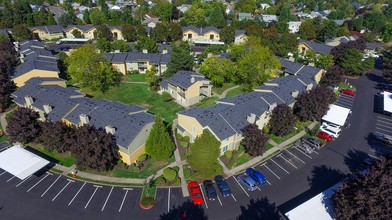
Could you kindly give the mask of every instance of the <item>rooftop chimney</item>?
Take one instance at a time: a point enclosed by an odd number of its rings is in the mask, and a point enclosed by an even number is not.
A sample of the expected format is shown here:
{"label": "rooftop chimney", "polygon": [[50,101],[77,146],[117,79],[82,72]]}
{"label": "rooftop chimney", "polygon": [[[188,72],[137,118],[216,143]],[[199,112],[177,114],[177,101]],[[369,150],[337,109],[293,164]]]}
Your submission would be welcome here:
{"label": "rooftop chimney", "polygon": [[105,128],[105,130],[106,132],[111,134],[114,135],[116,129],[111,125],[107,125]]}
{"label": "rooftop chimney", "polygon": [[81,125],[84,125],[89,123],[89,116],[85,114],[80,114],[79,118],[80,118]]}
{"label": "rooftop chimney", "polygon": [[274,103],[269,106],[269,111],[272,112],[272,111],[277,105],[277,103]]}
{"label": "rooftop chimney", "polygon": [[52,111],[52,106],[48,105],[43,105],[44,111],[47,115],[48,114]]}
{"label": "rooftop chimney", "polygon": [[34,102],[33,98],[30,96],[25,96],[25,101],[27,105],[27,106],[31,106]]}
{"label": "rooftop chimney", "polygon": [[191,83],[194,83],[195,81],[195,79],[192,75],[191,79]]}
{"label": "rooftop chimney", "polygon": [[309,91],[313,88],[313,84],[311,83],[306,86],[306,90]]}
{"label": "rooftop chimney", "polygon": [[256,115],[252,113],[251,112],[250,116],[247,116],[247,121],[252,124],[255,123],[256,119]]}
{"label": "rooftop chimney", "polygon": [[167,54],[168,52],[168,50],[167,49],[163,49],[162,52],[162,54]]}
{"label": "rooftop chimney", "polygon": [[296,90],[292,92],[291,94],[294,98],[298,98],[297,97],[299,93],[300,92]]}
{"label": "rooftop chimney", "polygon": [[148,52],[148,50],[147,49],[143,49],[142,52],[142,53],[147,54]]}

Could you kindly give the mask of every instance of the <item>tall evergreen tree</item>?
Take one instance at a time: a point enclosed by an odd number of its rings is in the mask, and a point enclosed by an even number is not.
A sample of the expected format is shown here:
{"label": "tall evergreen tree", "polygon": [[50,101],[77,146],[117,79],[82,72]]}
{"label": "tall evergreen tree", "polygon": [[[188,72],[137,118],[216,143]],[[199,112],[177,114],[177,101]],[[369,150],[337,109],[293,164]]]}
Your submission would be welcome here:
{"label": "tall evergreen tree", "polygon": [[161,160],[168,159],[172,155],[175,148],[175,147],[171,138],[161,118],[160,117],[156,117],[155,121],[148,138],[146,142],[145,150],[147,154],[151,156],[154,160]]}
{"label": "tall evergreen tree", "polygon": [[168,64],[168,68],[166,72],[168,76],[172,75],[178,71],[179,70],[192,70],[192,68],[194,64],[194,57],[192,56],[190,48],[187,42],[179,41],[175,42],[174,41],[171,45],[172,47],[172,51],[170,60]]}

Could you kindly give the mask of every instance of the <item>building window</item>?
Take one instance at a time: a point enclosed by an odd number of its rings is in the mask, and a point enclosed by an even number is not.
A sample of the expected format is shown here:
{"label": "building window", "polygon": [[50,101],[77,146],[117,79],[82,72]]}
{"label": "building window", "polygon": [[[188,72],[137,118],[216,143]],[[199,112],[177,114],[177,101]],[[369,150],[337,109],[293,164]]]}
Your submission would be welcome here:
{"label": "building window", "polygon": [[191,39],[192,38],[192,34],[188,34],[188,39]]}
{"label": "building window", "polygon": [[222,148],[222,152],[223,152],[227,151],[228,147],[228,145],[227,145]]}
{"label": "building window", "polygon": [[210,35],[210,40],[213,40],[214,39],[214,35]]}
{"label": "building window", "polygon": [[195,132],[196,128],[195,130],[195,127],[192,127],[192,131]]}
{"label": "building window", "polygon": [[225,142],[229,140],[229,138],[227,138],[223,140]]}

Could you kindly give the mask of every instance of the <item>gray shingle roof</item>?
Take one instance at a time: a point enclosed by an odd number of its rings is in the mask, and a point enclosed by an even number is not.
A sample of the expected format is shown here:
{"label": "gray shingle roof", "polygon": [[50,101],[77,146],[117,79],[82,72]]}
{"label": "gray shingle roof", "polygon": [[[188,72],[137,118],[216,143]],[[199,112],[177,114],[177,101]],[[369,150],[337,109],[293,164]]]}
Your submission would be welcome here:
{"label": "gray shingle roof", "polygon": [[[170,85],[178,86],[182,88],[187,89],[193,85],[195,83],[199,81],[208,81],[209,83],[209,80],[205,78],[206,77],[198,73],[191,71],[180,70],[175,74],[162,82],[160,85],[166,89],[165,84],[167,87],[167,83],[172,84]],[[192,77],[194,80],[194,82],[192,82]]]}
{"label": "gray shingle roof", "polygon": [[36,69],[43,70],[60,72],[58,67],[57,62],[50,62],[38,60],[29,60],[29,61],[22,63],[16,67],[15,68],[13,71],[12,76],[13,78],[16,77],[20,76],[32,70]]}
{"label": "gray shingle roof", "polygon": [[77,28],[83,31],[83,32],[87,32],[92,29],[96,27],[95,26],[89,25],[69,25],[65,28],[64,29],[65,33],[66,32],[75,27],[76,28]]}
{"label": "gray shingle roof", "polygon": [[49,25],[45,26],[41,26],[29,27],[29,28],[31,31],[37,29],[44,31],[47,33],[51,34],[58,33],[62,33],[63,31],[62,27],[59,25]]}
{"label": "gray shingle roof", "polygon": [[312,41],[304,40],[299,40],[299,43],[303,43],[307,45],[309,47],[317,54],[330,54],[333,47],[325,44],[317,43]]}
{"label": "gray shingle roof", "polygon": [[190,30],[194,31],[195,32],[199,35],[204,35],[204,34],[209,32],[212,31],[216,31],[214,32],[218,33],[220,32],[218,28],[211,26],[199,28],[192,25],[184,27],[182,29],[183,32]]}
{"label": "gray shingle roof", "polygon": [[243,35],[247,32],[245,30],[241,30],[237,29],[236,31],[235,29],[235,37],[242,35]]}
{"label": "gray shingle roof", "polygon": [[21,51],[19,51],[19,55],[20,54],[25,57],[23,59],[25,62],[29,60],[35,60],[39,58],[37,57],[53,57],[53,59],[56,59],[52,54],[50,51],[46,50],[33,48],[34,49],[28,49]]}
{"label": "gray shingle roof", "polygon": [[375,50],[380,49],[384,49],[384,46],[378,43],[368,42],[366,42],[366,49]]}
{"label": "gray shingle roof", "polygon": [[19,50],[23,50],[22,51],[31,48],[29,49],[36,48],[44,49],[45,46],[44,43],[40,42],[36,40],[28,40],[26,41],[20,42],[19,45]]}
{"label": "gray shingle roof", "polygon": [[297,73],[304,65],[300,63],[290,61],[281,57],[275,57],[281,62],[282,66],[282,67],[286,73],[293,74]]}
{"label": "gray shingle roof", "polygon": [[112,63],[125,63],[126,58],[128,54],[126,53],[116,53],[114,54],[113,55],[113,56],[111,60]]}

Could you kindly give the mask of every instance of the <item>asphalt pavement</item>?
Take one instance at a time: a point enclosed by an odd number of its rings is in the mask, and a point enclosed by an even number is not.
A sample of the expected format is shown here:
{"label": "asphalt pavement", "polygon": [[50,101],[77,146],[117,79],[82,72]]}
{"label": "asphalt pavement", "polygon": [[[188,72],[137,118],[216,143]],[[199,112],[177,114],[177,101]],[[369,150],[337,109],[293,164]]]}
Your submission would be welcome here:
{"label": "asphalt pavement", "polygon": [[[291,147],[254,167],[267,177],[268,182],[254,191],[247,191],[233,176],[226,179],[234,195],[225,198],[218,193],[219,199],[215,201],[205,201],[199,209],[193,211],[199,212],[211,219],[234,219],[241,214],[249,216],[249,210],[254,210],[255,206],[267,209],[276,207],[283,213],[288,211],[345,178],[348,174],[362,170],[362,163],[365,158],[370,157],[377,158],[382,154],[391,153],[391,147],[374,141],[373,135],[382,128],[381,124],[389,126],[388,122],[392,121],[392,117],[383,115],[376,111],[376,96],[377,90],[373,88],[380,79],[379,74],[370,73],[361,77],[357,80],[348,81],[357,88],[356,97],[339,97],[339,103],[352,109],[352,114],[348,120],[351,126],[343,130],[338,139],[329,143],[320,150],[310,154],[306,154],[297,148]],[[44,171],[25,180],[19,180],[8,173],[0,170],[0,216],[5,219],[97,219],[180,219],[189,207],[187,202],[189,198],[182,196],[181,188],[158,188],[156,195],[156,203],[154,208],[146,211],[141,209],[138,205],[142,189],[138,187],[116,187],[97,184],[87,183]],[[201,186],[205,197],[204,186]]]}

